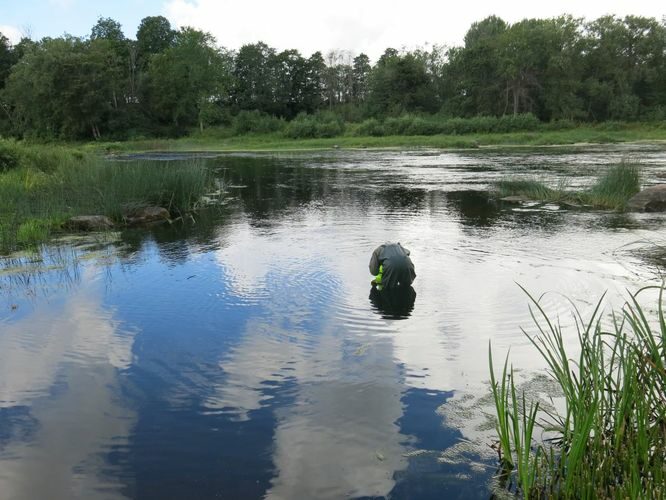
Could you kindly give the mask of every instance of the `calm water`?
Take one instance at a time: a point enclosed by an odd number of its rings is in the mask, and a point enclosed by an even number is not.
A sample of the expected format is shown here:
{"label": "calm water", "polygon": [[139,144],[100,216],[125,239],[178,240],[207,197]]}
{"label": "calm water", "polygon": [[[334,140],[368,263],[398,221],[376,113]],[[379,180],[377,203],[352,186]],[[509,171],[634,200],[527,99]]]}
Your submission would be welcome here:
{"label": "calm water", "polygon": [[[517,284],[540,296],[547,310],[569,322],[569,296],[585,316],[605,290],[608,305],[621,305],[627,291],[661,281],[666,217],[566,210],[556,206],[520,206],[498,203],[487,195],[490,184],[503,176],[536,176],[553,185],[565,178],[571,188],[586,186],[606,164],[628,157],[642,160],[647,184],[666,180],[666,149],[605,147],[590,149],[456,153],[342,152],[282,155],[228,155],[206,159],[224,187],[224,204],[200,213],[194,223],[87,239],[67,238],[35,255],[18,255],[0,261],[0,495],[2,499],[61,498],[271,498],[280,499],[385,497],[398,498],[489,498],[496,463],[489,424],[487,351],[489,339],[499,359],[511,348],[511,358],[527,386],[542,365],[519,328],[531,326],[526,297]],[[401,297],[371,294],[367,265],[373,248],[390,239],[410,248],[418,276],[412,293]],[[162,155],[161,161],[179,161],[181,155]],[[553,389],[545,383],[537,388],[545,396]]]}

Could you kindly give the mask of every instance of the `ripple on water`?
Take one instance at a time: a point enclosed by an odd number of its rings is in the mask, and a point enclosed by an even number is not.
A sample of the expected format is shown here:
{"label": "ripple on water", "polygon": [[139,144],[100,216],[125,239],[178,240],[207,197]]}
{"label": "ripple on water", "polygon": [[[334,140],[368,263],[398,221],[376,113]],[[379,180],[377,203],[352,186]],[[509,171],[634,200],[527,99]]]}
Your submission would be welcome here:
{"label": "ripple on water", "polygon": [[[28,273],[27,284],[43,283],[62,294],[26,298],[0,322],[0,408],[27,406],[39,426],[50,426],[48,435],[64,435],[65,452],[79,437],[78,428],[69,436],[65,420],[85,429],[110,429],[128,467],[121,472],[147,489],[160,483],[164,471],[181,471],[183,453],[196,459],[188,462],[189,483],[173,483],[173,496],[188,496],[184,488],[212,484],[219,479],[264,485],[257,496],[290,498],[410,496],[393,488],[411,473],[419,487],[458,474],[461,482],[479,482],[497,457],[487,445],[494,439],[492,402],[488,397],[487,348],[490,340],[499,365],[510,347],[520,389],[530,392],[529,379],[542,365],[520,328],[535,333],[527,299],[517,282],[537,298],[550,317],[568,327],[574,301],[585,318],[606,289],[611,303],[626,288],[653,280],[655,264],[645,262],[646,248],[635,241],[658,241],[664,216],[568,211],[536,205],[521,212],[494,202],[485,190],[508,173],[524,176],[543,175],[549,182],[572,176],[574,186],[587,186],[604,162],[622,157],[622,150],[563,153],[557,151],[373,153],[338,152],[309,155],[242,155],[217,159],[233,197],[218,217],[212,212],[195,223],[118,236],[127,240],[107,284],[84,258],[68,288],[53,286],[60,268]],[[373,248],[386,241],[399,241],[411,250],[417,273],[415,305],[399,319],[383,310],[383,304],[371,298],[367,265]],[[423,421],[438,417],[431,406],[406,396],[412,392],[456,394],[438,409],[444,429],[424,430]],[[123,405],[136,409],[137,420],[129,419],[117,431],[102,414]],[[651,179],[663,175],[664,155],[661,150],[646,153]],[[65,397],[73,384],[80,384],[81,401],[95,402],[96,410],[79,411],[79,402]],[[67,465],[65,475],[109,450],[105,445]],[[556,390],[539,380],[533,393],[547,404]],[[215,466],[222,455],[243,468],[240,474]],[[58,450],[30,445],[39,453],[61,457]],[[434,445],[441,435],[456,436],[442,447]],[[575,329],[566,329],[566,342],[575,345]],[[76,252],[94,256],[99,249],[79,247]],[[94,398],[110,393],[105,407]],[[90,425],[85,421],[92,414],[100,417]],[[141,456],[153,469],[141,469]],[[404,426],[409,413],[417,423]],[[3,285],[12,270],[0,275]]]}

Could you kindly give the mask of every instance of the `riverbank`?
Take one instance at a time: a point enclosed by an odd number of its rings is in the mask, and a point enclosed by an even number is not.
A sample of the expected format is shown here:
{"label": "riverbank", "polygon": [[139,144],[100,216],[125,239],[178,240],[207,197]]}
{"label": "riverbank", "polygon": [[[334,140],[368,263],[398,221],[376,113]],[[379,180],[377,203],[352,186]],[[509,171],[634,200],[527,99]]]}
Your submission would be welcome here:
{"label": "riverbank", "polygon": [[200,164],[192,166],[161,165],[159,169],[140,168],[137,163],[123,162],[110,167],[104,163],[104,156],[126,153],[158,151],[227,152],[287,152],[341,149],[459,149],[567,146],[618,143],[666,143],[666,128],[655,124],[607,124],[552,130],[457,135],[345,136],[327,138],[295,139],[285,137],[283,133],[250,134],[231,136],[229,129],[215,129],[176,139],[149,139],[121,142],[105,142],[65,144],[55,143],[40,144],[0,140],[0,249],[5,251],[46,241],[53,234],[59,232],[66,218],[77,215],[106,215],[121,223],[123,206],[142,204],[159,204],[179,213],[191,210],[208,187],[206,169]]}
{"label": "riverbank", "polygon": [[78,149],[61,146],[20,144],[12,141],[0,141],[0,252],[33,246],[46,241],[61,230],[70,217],[81,215],[101,215],[109,217],[116,225],[123,226],[125,214],[130,210],[149,205],[164,207],[174,216],[195,209],[204,193],[212,187],[212,180],[209,172],[201,162],[193,161],[176,164],[160,164],[151,169],[143,162],[119,162],[110,164],[101,157]]}
{"label": "riverbank", "polygon": [[594,126],[583,126],[562,130],[546,130],[498,133],[475,133],[465,134],[365,136],[348,135],[326,138],[297,139],[286,137],[280,133],[233,135],[226,129],[211,129],[203,133],[197,132],[185,137],[174,139],[146,139],[117,142],[98,142],[86,144],[85,149],[103,153],[115,153],[149,151],[211,151],[234,152],[289,151],[301,151],[335,149],[390,149],[394,148],[471,149],[487,147],[530,147],[628,143],[655,143],[666,142],[666,127],[656,123],[646,124],[601,124]]}

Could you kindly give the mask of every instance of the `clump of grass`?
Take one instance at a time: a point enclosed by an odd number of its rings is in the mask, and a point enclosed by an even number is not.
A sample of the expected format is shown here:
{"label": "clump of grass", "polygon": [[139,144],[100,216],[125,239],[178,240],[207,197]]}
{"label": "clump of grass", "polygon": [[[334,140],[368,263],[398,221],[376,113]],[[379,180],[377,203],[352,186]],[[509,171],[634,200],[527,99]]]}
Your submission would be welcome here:
{"label": "clump of grass", "polygon": [[[521,497],[602,498],[663,498],[666,492],[666,324],[662,304],[663,289],[660,290],[655,318],[650,318],[638,302],[636,295],[631,296],[619,314],[612,313],[612,329],[602,326],[602,297],[590,318],[586,320],[575,310],[579,355],[574,359],[568,352],[561,327],[550,319],[537,300],[528,294],[531,304],[530,309],[539,334],[526,335],[547,363],[550,375],[563,390],[566,408],[560,413],[548,413],[517,399],[512,373],[505,361],[501,382],[496,380],[490,352],[491,385],[497,412],[501,474],[507,487]],[[557,438],[535,444],[532,436],[536,425],[556,433]]]}
{"label": "clump of grass", "polygon": [[48,220],[30,219],[19,225],[16,231],[16,241],[20,244],[27,246],[33,245],[43,241],[49,237],[51,229],[51,225]]}
{"label": "clump of grass", "polygon": [[498,197],[519,196],[531,200],[555,203],[562,202],[589,205],[600,208],[622,211],[631,197],[640,191],[640,169],[636,164],[622,162],[612,166],[598,178],[590,189],[582,191],[567,191],[565,184],[560,183],[554,190],[538,180],[530,179],[506,179],[498,181],[495,187]]}
{"label": "clump of grass", "polygon": [[139,161],[133,162],[98,162],[84,164],[59,172],[55,184],[57,193],[66,206],[75,208],[76,212],[99,213],[120,220],[127,206],[154,205],[165,207],[172,213],[183,213],[195,207],[200,198],[211,184],[211,176],[201,161],[189,161],[180,163]]}
{"label": "clump of grass", "polygon": [[505,179],[497,182],[496,187],[499,197],[516,196],[520,196],[532,200],[538,200],[549,201],[554,197],[555,191],[536,179]]}
{"label": "clump of grass", "polygon": [[177,215],[194,209],[205,192],[211,187],[213,180],[208,170],[200,161],[178,162],[115,162],[58,147],[11,144],[11,148],[18,153],[18,166],[0,174],[0,250],[8,251],[17,247],[32,246],[47,239],[71,215],[106,215],[120,223],[127,207],[157,205],[168,209],[172,214]]}
{"label": "clump of grass", "polygon": [[627,202],[631,197],[640,191],[640,171],[637,165],[624,162],[611,166],[604,174],[599,177],[597,181],[588,192],[581,193],[581,199],[591,205],[619,210],[623,210]]}

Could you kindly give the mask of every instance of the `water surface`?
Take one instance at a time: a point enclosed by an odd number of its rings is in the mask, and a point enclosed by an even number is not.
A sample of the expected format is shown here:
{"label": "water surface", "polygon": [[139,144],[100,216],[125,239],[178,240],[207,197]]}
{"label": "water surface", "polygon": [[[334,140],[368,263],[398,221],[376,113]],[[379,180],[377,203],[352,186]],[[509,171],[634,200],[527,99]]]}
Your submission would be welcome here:
{"label": "water surface", "polygon": [[[646,146],[459,152],[342,152],[268,155],[208,155],[205,159],[225,190],[224,204],[201,211],[192,222],[148,230],[125,231],[92,238],[65,238],[35,254],[16,255],[2,260],[0,275],[0,493],[7,499],[42,498],[488,498],[496,463],[490,445],[487,352],[489,340],[500,359],[511,346],[511,359],[526,382],[543,367],[519,328],[531,326],[526,297],[517,284],[540,296],[546,309],[566,324],[570,317],[569,297],[585,316],[606,290],[608,307],[621,305],[627,291],[661,281],[666,218],[659,214],[619,214],[539,205],[512,205],[497,201],[487,193],[493,182],[506,176],[534,176],[552,185],[565,181],[572,189],[588,186],[607,164],[626,158],[640,158],[647,184],[662,182],[666,176],[666,149]],[[411,250],[418,277],[410,293],[399,297],[372,292],[367,266],[373,248],[386,241],[398,241]],[[182,154],[149,157],[152,168],[185,158]],[[552,389],[544,380],[538,391],[546,394]]]}

